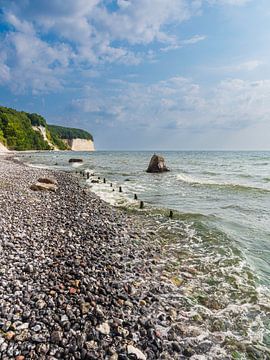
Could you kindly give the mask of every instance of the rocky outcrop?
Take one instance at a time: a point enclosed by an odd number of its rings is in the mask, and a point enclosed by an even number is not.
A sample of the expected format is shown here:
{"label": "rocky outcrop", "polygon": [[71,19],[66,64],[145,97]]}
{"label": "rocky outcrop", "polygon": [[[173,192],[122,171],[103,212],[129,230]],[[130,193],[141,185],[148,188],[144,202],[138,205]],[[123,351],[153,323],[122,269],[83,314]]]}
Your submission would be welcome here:
{"label": "rocky outcrop", "polygon": [[91,140],[85,139],[76,138],[74,139],[62,139],[70,148],[73,151],[95,151],[94,144],[95,143]]}
{"label": "rocky outcrop", "polygon": [[164,158],[161,156],[154,154],[151,159],[148,167],[147,172],[152,173],[158,173],[170,171],[167,167],[166,167]]}

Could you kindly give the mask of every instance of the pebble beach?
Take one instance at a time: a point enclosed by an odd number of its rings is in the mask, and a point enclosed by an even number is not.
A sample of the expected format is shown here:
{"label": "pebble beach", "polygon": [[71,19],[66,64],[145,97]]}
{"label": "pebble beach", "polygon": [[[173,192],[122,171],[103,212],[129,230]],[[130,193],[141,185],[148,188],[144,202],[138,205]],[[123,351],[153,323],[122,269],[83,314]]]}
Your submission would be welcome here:
{"label": "pebble beach", "polygon": [[[13,160],[10,154],[1,157],[0,168],[0,359],[24,360],[29,359],[108,359],[112,360],[139,359],[231,359],[220,333],[207,329],[206,320],[194,314],[192,324],[186,312],[191,306],[184,304],[180,289],[180,280],[176,278],[170,279],[164,275],[164,248],[153,230],[145,228],[143,216],[129,215],[105,203],[90,191],[80,185],[78,176],[69,173],[33,168]],[[57,191],[33,191],[29,188],[41,177],[52,179],[57,182]],[[268,359],[267,354],[260,359]]]}
{"label": "pebble beach", "polygon": [[[30,168],[18,163],[1,158],[0,171],[0,261],[0,359],[28,359],[157,359],[163,353],[165,358],[172,358],[174,353],[179,351],[177,343],[167,345],[153,325],[171,315],[159,315],[160,320],[151,316],[152,311],[156,313],[159,307],[158,298],[158,290],[146,279],[151,279],[157,248],[151,243],[147,234],[129,218],[122,213],[110,207],[95,196],[80,187],[76,178],[71,175]],[[33,192],[29,188],[40,176],[54,178],[59,186],[56,192]]]}

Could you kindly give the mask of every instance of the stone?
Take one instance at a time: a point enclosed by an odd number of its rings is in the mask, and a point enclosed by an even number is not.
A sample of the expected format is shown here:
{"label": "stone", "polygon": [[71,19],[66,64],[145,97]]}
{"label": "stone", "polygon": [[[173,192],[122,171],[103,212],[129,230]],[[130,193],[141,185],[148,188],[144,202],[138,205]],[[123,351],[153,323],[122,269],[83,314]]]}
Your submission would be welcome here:
{"label": "stone", "polygon": [[87,302],[85,302],[81,304],[81,311],[83,315],[87,314],[89,311],[91,307],[91,304]]}
{"label": "stone", "polygon": [[72,295],[76,294],[77,293],[77,289],[72,287],[69,289],[69,293]]}
{"label": "stone", "polygon": [[44,300],[41,299],[37,301],[36,304],[37,308],[40,309],[44,309],[42,308],[46,307],[47,304],[46,303]]}
{"label": "stone", "polygon": [[108,323],[106,322],[103,323],[98,326],[97,325],[97,330],[101,333],[105,335],[109,335],[110,331],[110,327]]}
{"label": "stone", "polygon": [[33,191],[50,191],[55,192],[57,190],[57,186],[54,184],[41,183],[37,182],[37,183],[31,185],[30,188]]}
{"label": "stone", "polygon": [[29,333],[27,329],[24,330],[19,334],[16,335],[15,338],[16,341],[22,341],[20,342],[26,341],[29,337]]}
{"label": "stone", "polygon": [[8,331],[5,335],[6,340],[10,341],[11,340],[14,338],[15,334],[16,333],[12,331]]}
{"label": "stone", "polygon": [[57,185],[57,181],[55,179],[49,178],[45,178],[45,177],[43,178],[39,178],[37,182],[42,183],[48,184],[52,184]]}
{"label": "stone", "polygon": [[151,159],[147,170],[148,173],[158,173],[170,171],[167,167],[166,167],[164,158],[162,156],[154,154]]}
{"label": "stone", "polygon": [[83,159],[74,158],[70,158],[72,159],[69,159],[69,163],[82,163],[83,161]]}
{"label": "stone", "polygon": [[147,358],[145,354],[143,354],[143,352],[137,348],[131,345],[128,345],[127,347],[127,351],[129,355],[135,355],[138,360],[146,360]]}
{"label": "stone", "polygon": [[63,335],[64,334],[60,331],[53,331],[51,335],[51,339],[52,343],[58,344],[62,341]]}
{"label": "stone", "polygon": [[39,332],[42,328],[41,325],[38,324],[36,325],[35,326],[30,329],[35,332]]}

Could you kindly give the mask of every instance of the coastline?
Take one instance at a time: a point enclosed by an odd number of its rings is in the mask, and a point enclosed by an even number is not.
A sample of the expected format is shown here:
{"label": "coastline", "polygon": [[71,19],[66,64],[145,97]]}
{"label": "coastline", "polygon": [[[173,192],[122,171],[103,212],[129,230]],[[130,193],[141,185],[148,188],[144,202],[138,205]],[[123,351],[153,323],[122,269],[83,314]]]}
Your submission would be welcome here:
{"label": "coastline", "polygon": [[[157,308],[159,304],[153,286],[148,288],[151,277],[151,264],[157,254],[156,246],[150,242],[150,238],[134,220],[107,205],[93,194],[80,187],[76,178],[72,175],[64,173],[31,168],[2,156],[0,165],[1,217],[0,223],[1,243],[1,310],[0,320],[1,325],[0,346],[1,359],[15,358],[20,359],[52,359],[57,358],[74,359],[107,358],[114,359],[126,356],[132,352],[142,358],[158,358],[162,352],[172,358],[174,351],[165,345],[154,331],[154,324],[158,319],[151,319],[150,307]],[[59,182],[57,192],[32,192],[29,187],[40,176],[54,178]]]}
{"label": "coastline", "polygon": [[[181,276],[176,276],[172,270],[168,270],[168,254],[164,245],[159,239],[153,222],[152,229],[145,226],[144,216],[127,214],[102,201],[94,194],[79,185],[79,178],[71,173],[29,167],[12,158],[10,154],[4,154],[0,163],[0,213],[1,278],[0,293],[0,305],[3,310],[0,314],[0,351],[1,359],[83,359],[146,359],[231,359],[231,351],[239,348],[252,354],[257,351],[261,359],[267,359],[267,354],[242,343],[225,343],[225,335],[220,332],[219,323],[210,324],[211,317],[221,318],[219,313],[226,311],[226,305],[218,304],[213,300],[205,308],[189,301],[186,292],[191,291],[192,277],[200,277],[198,270],[190,268],[183,269]],[[29,187],[40,177],[56,178],[59,189],[55,192],[32,192]],[[182,281],[187,284],[182,290]]]}

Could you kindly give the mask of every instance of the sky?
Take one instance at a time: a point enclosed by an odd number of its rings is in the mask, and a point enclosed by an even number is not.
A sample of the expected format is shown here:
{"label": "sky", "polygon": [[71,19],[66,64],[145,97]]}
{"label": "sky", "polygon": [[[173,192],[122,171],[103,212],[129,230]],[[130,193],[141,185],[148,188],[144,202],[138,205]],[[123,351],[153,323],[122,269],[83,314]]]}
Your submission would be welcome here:
{"label": "sky", "polygon": [[93,133],[96,149],[102,150],[270,150],[270,0],[55,0],[0,0],[0,105],[20,110],[38,113],[45,117],[48,123],[81,128]]}

